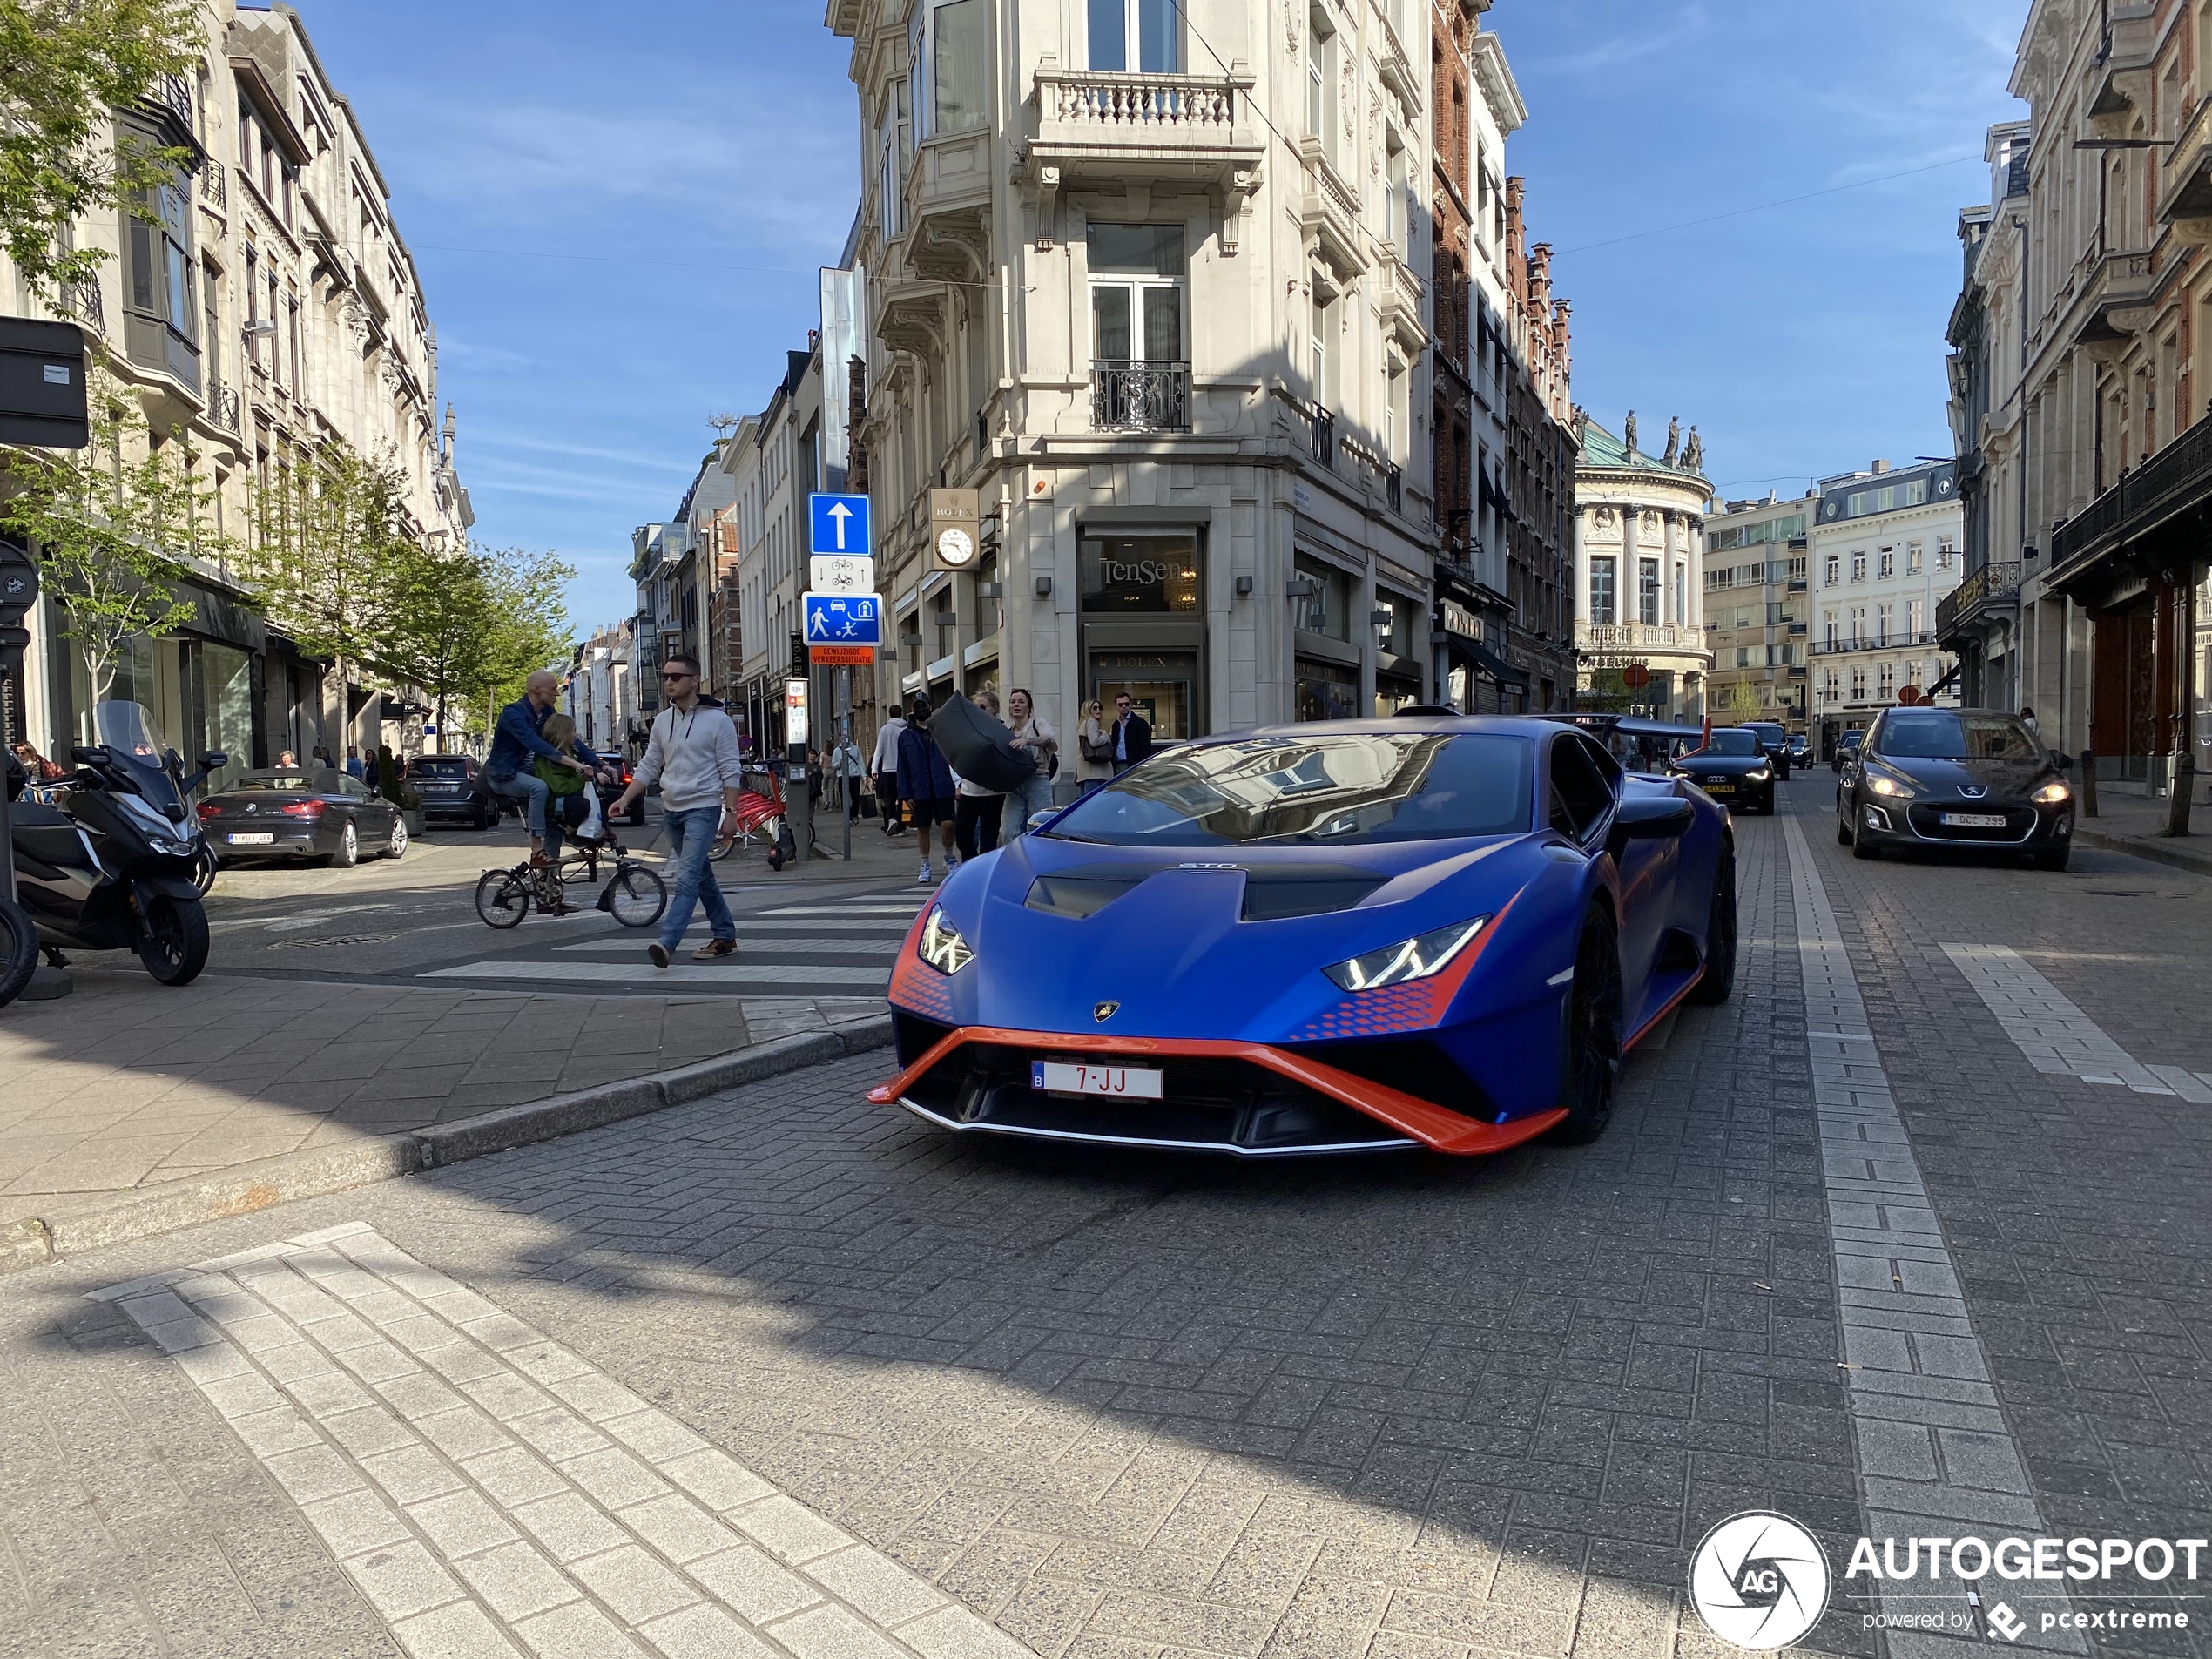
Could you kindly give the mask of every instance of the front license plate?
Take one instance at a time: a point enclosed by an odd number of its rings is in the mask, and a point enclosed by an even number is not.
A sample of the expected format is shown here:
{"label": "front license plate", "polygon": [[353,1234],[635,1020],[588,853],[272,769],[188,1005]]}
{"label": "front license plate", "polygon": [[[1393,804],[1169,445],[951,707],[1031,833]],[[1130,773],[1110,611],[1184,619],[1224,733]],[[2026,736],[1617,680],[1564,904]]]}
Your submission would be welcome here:
{"label": "front license plate", "polygon": [[1049,1092],[1157,1100],[1163,1098],[1163,1072],[1156,1069],[1035,1061],[1032,1068],[1032,1089]]}
{"label": "front license plate", "polygon": [[273,833],[232,833],[226,837],[230,845],[273,845],[274,839]]}
{"label": "front license plate", "polygon": [[1946,826],[2002,829],[2006,826],[2006,818],[2002,814],[1945,813],[1940,815],[1940,822]]}
{"label": "front license plate", "polygon": [[1704,787],[1708,794],[1717,795],[1732,794],[1737,787],[1731,783],[1708,783]]}

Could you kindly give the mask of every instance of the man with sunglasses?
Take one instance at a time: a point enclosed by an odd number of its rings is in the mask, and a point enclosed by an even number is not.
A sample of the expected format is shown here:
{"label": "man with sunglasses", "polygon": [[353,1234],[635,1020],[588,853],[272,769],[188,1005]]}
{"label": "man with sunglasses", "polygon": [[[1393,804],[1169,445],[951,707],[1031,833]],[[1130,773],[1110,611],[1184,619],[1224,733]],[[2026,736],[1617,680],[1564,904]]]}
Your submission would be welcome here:
{"label": "man with sunglasses", "polygon": [[1152,750],[1151,731],[1148,720],[1135,712],[1132,696],[1125,691],[1116,695],[1115,701],[1116,717],[1111,732],[1113,767],[1116,775],[1148,758]]}
{"label": "man with sunglasses", "polygon": [[603,765],[599,757],[578,742],[576,757],[565,754],[540,734],[554,707],[561,682],[551,671],[541,670],[528,676],[524,697],[508,705],[500,714],[484,767],[487,784],[494,794],[522,803],[531,839],[533,864],[553,862],[553,833],[548,813],[549,790],[534,771],[536,759],[543,758],[590,776]]}
{"label": "man with sunglasses", "polygon": [[709,864],[709,853],[725,825],[732,828],[743,782],[743,760],[733,723],[721,706],[700,697],[700,665],[696,657],[678,651],[665,659],[660,679],[668,704],[652,721],[647,747],[629,784],[606,813],[610,819],[621,815],[658,779],[674,879],[658,938],[647,949],[655,966],[666,968],[686,933],[697,906],[704,904],[712,937],[692,953],[693,960],[708,961],[736,953],[736,924]]}

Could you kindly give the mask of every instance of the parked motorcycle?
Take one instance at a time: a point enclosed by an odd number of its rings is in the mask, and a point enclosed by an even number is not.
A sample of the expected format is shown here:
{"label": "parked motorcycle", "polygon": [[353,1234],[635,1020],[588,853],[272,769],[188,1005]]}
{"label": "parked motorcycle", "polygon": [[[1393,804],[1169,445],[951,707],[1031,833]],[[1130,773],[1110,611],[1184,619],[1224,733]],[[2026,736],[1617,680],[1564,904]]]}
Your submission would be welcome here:
{"label": "parked motorcycle", "polygon": [[188,794],[228,759],[221,752],[201,755],[199,772],[187,775],[179,755],[164,742],[149,711],[137,703],[104,701],[93,708],[94,745],[74,746],[70,756],[78,768],[59,807],[17,799],[10,814],[18,900],[35,923],[39,941],[51,961],[64,948],[134,951],[156,981],[183,985],[199,975],[208,956],[210,935],[198,882],[202,851],[199,825],[188,804]]}

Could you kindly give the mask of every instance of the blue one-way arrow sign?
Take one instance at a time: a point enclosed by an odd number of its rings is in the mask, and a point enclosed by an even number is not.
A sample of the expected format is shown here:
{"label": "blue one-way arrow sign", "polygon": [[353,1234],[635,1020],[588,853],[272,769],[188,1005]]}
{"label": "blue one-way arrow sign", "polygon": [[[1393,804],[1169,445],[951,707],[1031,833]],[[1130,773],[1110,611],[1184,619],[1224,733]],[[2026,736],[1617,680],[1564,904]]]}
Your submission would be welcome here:
{"label": "blue one-way arrow sign", "polygon": [[874,646],[880,644],[881,599],[879,595],[827,595],[807,592],[802,594],[805,638],[810,646],[835,644]]}
{"label": "blue one-way arrow sign", "polygon": [[814,555],[837,555],[872,556],[873,545],[868,496],[862,495],[817,494],[810,495],[810,552]]}

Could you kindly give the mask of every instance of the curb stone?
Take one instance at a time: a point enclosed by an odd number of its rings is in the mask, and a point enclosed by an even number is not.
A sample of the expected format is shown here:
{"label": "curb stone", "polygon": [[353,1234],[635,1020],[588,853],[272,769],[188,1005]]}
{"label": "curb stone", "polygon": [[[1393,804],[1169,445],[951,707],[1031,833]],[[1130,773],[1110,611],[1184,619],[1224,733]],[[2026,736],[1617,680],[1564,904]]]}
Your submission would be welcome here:
{"label": "curb stone", "polygon": [[691,1065],[489,1112],[426,1129],[373,1137],[344,1147],[308,1150],[245,1163],[210,1177],[165,1184],[112,1204],[58,1217],[32,1217],[0,1227],[0,1274],[38,1266],[105,1246],[138,1240],[307,1197],[321,1196],[560,1137],[698,1100],[722,1090],[890,1044],[891,1020],[887,1013],[820,1032],[779,1038]]}
{"label": "curb stone", "polygon": [[2212,852],[2165,844],[2155,838],[2127,836],[2083,829],[2077,821],[2074,841],[2135,857],[2201,875],[2212,875]]}

